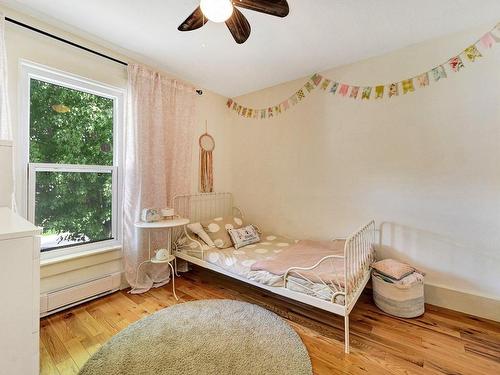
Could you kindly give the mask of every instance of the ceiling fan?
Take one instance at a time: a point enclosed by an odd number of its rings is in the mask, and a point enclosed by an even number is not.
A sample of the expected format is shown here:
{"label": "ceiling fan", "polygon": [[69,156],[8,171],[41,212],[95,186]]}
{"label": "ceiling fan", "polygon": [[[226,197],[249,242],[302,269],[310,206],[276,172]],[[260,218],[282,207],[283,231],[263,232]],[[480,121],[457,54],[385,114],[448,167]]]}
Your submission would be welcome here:
{"label": "ceiling fan", "polygon": [[194,11],[178,28],[179,31],[191,31],[202,27],[209,20],[219,23],[224,21],[237,44],[242,44],[247,40],[251,32],[251,28],[249,23],[245,16],[236,7],[243,8],[278,17],[284,17],[288,15],[289,11],[289,7],[286,0],[201,0],[199,5]]}

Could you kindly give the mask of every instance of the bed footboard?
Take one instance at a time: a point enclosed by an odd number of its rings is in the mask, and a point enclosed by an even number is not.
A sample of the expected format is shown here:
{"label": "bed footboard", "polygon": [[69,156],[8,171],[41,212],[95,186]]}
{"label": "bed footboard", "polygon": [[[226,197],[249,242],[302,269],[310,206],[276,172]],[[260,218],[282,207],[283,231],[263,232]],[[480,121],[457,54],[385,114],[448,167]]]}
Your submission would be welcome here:
{"label": "bed footboard", "polygon": [[371,270],[371,266],[375,259],[375,230],[376,232],[375,222],[372,220],[350,236],[346,241],[344,250],[345,264],[345,290],[346,300],[345,305],[348,312],[351,310],[365,285]]}
{"label": "bed footboard", "polygon": [[323,258],[311,267],[292,267],[288,269],[284,276],[285,287],[323,299],[329,300],[333,303],[345,306],[346,314],[351,310],[367,280],[370,272],[370,267],[374,259],[375,225],[374,221],[370,221],[345,240],[344,255],[330,255]]}
{"label": "bed footboard", "polygon": [[292,267],[288,269],[284,276],[284,286],[289,289],[299,292],[305,293],[324,300],[328,300],[339,305],[344,305],[345,299],[344,277],[343,273],[344,265],[344,257],[340,255],[331,255],[323,258],[311,267]]}

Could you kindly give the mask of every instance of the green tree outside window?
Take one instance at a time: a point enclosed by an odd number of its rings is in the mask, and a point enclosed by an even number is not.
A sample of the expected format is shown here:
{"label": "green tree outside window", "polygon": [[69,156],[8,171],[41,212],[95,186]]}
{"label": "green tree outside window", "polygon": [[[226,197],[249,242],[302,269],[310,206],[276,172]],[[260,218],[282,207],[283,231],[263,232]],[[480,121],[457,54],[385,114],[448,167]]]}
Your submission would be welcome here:
{"label": "green tree outside window", "polygon": [[[113,115],[114,103],[112,99],[60,86],[31,78],[30,87],[30,163],[71,164],[109,166],[113,166]],[[111,222],[112,208],[112,177],[110,173],[85,172],[36,172],[35,224],[43,227],[45,236],[56,237],[56,243],[49,246],[46,250],[64,245],[105,240],[112,238]]]}

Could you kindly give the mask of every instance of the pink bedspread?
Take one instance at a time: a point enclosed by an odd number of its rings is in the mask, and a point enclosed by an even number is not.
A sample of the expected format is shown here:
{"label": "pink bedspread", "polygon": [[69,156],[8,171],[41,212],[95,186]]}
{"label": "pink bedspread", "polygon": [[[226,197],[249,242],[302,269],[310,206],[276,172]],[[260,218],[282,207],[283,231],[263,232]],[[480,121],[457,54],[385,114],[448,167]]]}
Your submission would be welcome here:
{"label": "pink bedspread", "polygon": [[[284,250],[271,259],[258,261],[251,266],[252,271],[258,271],[263,270],[278,275],[284,275],[289,268],[294,267],[311,267],[323,258],[329,255],[344,255],[344,240],[326,241],[322,241],[302,240]],[[338,282],[343,279],[344,267],[344,260],[338,258],[322,262],[315,270],[301,271],[296,272],[316,282],[332,280]]]}

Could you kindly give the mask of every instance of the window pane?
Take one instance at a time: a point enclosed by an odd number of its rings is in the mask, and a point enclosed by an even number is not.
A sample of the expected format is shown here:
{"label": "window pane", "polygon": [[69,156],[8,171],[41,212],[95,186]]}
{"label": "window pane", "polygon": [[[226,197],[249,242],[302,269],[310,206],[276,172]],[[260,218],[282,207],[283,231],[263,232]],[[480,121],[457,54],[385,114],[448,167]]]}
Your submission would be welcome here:
{"label": "window pane", "polygon": [[111,216],[112,212],[112,173],[54,172],[36,172],[35,209],[35,224],[44,228],[42,238],[42,252],[55,248],[78,244],[107,240],[112,238]]}
{"label": "window pane", "polygon": [[39,163],[52,163],[98,165],[113,165],[113,100],[99,96],[34,79],[30,80],[30,162]]}

